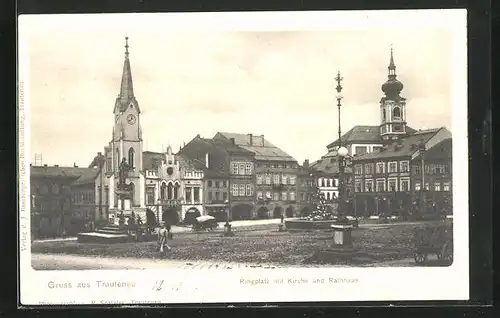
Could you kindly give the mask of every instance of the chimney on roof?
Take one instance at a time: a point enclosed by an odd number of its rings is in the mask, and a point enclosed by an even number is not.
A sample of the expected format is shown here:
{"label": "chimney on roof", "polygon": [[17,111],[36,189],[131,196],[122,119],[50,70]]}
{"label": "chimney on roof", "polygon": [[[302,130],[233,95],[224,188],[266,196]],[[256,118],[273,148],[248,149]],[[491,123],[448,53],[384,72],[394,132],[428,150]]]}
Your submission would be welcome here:
{"label": "chimney on roof", "polygon": [[56,164],[56,165],[53,166],[57,168],[60,166]]}
{"label": "chimney on roof", "polygon": [[253,136],[250,132],[248,135],[247,133],[247,141],[250,146],[253,145]]}
{"label": "chimney on roof", "polygon": [[47,168],[49,166],[46,164],[44,164],[44,168]]}
{"label": "chimney on roof", "polygon": [[102,156],[102,152],[98,152],[97,154],[98,156]]}
{"label": "chimney on roof", "polygon": [[209,167],[209,155],[208,151],[205,155],[205,165],[208,170]]}
{"label": "chimney on roof", "polygon": [[303,163],[303,168],[307,168],[305,169],[309,168],[309,160],[307,159],[305,159]]}
{"label": "chimney on roof", "polygon": [[234,145],[235,145],[235,138],[230,138],[231,143]]}
{"label": "chimney on roof", "polygon": [[78,165],[77,167],[76,162],[74,162],[74,167],[77,168],[78,168]]}
{"label": "chimney on roof", "polygon": [[265,142],[264,135],[259,136],[261,137],[262,147],[266,146],[265,145]]}
{"label": "chimney on roof", "polygon": [[196,137],[199,138],[201,138],[199,133],[198,135],[197,133]]}

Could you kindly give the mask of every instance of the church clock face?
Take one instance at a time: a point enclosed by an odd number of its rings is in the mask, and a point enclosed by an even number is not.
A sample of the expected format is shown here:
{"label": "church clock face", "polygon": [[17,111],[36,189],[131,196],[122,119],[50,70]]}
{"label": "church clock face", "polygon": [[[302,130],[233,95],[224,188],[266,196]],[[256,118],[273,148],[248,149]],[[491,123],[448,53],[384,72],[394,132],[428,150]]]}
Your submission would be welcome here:
{"label": "church clock face", "polygon": [[127,122],[131,125],[135,123],[136,119],[134,115],[130,114],[127,117]]}

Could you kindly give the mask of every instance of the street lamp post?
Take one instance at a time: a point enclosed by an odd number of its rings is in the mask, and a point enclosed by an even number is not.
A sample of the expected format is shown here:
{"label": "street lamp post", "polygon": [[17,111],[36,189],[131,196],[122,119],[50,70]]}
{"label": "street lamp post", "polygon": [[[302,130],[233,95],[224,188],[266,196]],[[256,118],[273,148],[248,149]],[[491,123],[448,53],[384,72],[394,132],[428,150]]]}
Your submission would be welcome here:
{"label": "street lamp post", "polygon": [[338,188],[338,223],[345,223],[347,219],[345,215],[345,186],[344,181],[345,165],[346,163],[345,158],[348,154],[348,150],[342,146],[341,125],[341,102],[343,98],[341,94],[342,89],[341,82],[343,79],[340,75],[339,71],[335,79],[337,83],[336,89],[337,93],[336,100],[337,98],[338,118],[338,139],[339,143],[337,152],[338,158],[339,173]]}

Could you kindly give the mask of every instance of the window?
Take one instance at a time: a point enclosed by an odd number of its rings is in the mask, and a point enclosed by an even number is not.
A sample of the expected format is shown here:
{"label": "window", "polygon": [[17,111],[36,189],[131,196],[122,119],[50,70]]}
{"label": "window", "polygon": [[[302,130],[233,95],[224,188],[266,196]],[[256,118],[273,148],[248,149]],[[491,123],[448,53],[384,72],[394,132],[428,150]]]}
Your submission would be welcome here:
{"label": "window", "polygon": [[233,163],[231,164],[232,170],[231,169],[233,175],[234,173],[235,175],[238,174],[238,163]]}
{"label": "window", "polygon": [[107,159],[106,162],[106,170],[107,172],[111,172],[112,170],[111,163],[112,163],[110,159]]}
{"label": "window", "polygon": [[239,166],[239,175],[245,175],[245,165],[244,163],[240,163]]}
{"label": "window", "polygon": [[401,182],[400,187],[400,191],[403,192],[408,192],[409,190],[409,181],[408,179],[404,179],[399,182]]}
{"label": "window", "polygon": [[135,152],[133,148],[130,148],[128,152],[128,163],[130,167],[130,168],[134,168],[134,158]]}
{"label": "window", "polygon": [[263,199],[263,193],[259,191],[258,193],[257,191],[257,199]]}
{"label": "window", "polygon": [[366,174],[370,175],[373,174],[373,164],[369,163],[371,164],[365,164],[364,170],[365,168],[365,174]]}
{"label": "window", "polygon": [[267,185],[271,184],[271,175],[267,174],[269,175],[266,175],[266,184],[269,184]]}
{"label": "window", "polygon": [[367,147],[365,146],[356,146],[355,149],[355,154],[357,155],[361,155],[367,153]]}
{"label": "window", "polygon": [[226,192],[224,192],[222,193],[223,197],[223,201],[225,202],[228,198],[228,193]]}
{"label": "window", "polygon": [[280,176],[277,174],[275,174],[274,177],[274,184],[279,184],[280,182]]}
{"label": "window", "polygon": [[421,187],[421,185],[418,181],[416,184],[415,182],[415,189],[416,191],[420,191]]}
{"label": "window", "polygon": [[396,119],[400,119],[401,115],[401,109],[398,107],[394,107],[393,112],[393,118]]}
{"label": "window", "polygon": [[377,180],[376,183],[376,191],[379,192],[385,192],[385,180],[383,179],[379,180]]}
{"label": "window", "polygon": [[362,192],[361,181],[357,180],[356,182],[355,180],[355,192]]}
{"label": "window", "polygon": [[295,201],[296,200],[295,197],[295,191],[294,193],[293,191],[289,193],[289,198],[291,201]]}
{"label": "window", "polygon": [[295,185],[296,183],[296,176],[292,175],[290,175],[289,178],[289,184],[291,185]]}
{"label": "window", "polygon": [[331,187],[333,186],[332,182],[333,184],[332,180],[333,181],[332,179],[328,179],[328,186]]}
{"label": "window", "polygon": [[302,201],[306,201],[306,193],[302,193],[300,194],[301,200]]}
{"label": "window", "polygon": [[252,186],[251,184],[247,184],[246,187],[246,196],[251,196],[253,195],[253,191]]}
{"label": "window", "polygon": [[426,182],[425,185],[425,190],[427,190],[428,192],[429,188],[429,183]]}
{"label": "window", "polygon": [[282,192],[282,200],[285,201],[286,201],[288,196],[287,197],[287,192]]}
{"label": "window", "polygon": [[330,192],[326,192],[326,200],[329,201],[331,200]]}
{"label": "window", "polygon": [[173,197],[173,186],[170,182],[167,187],[168,191],[167,192],[167,196],[168,200],[171,200]]}
{"label": "window", "polygon": [[232,186],[232,190],[231,192],[232,196],[238,196],[238,186],[237,184],[233,184]]}
{"label": "window", "polygon": [[444,182],[443,185],[443,191],[450,191],[450,182]]}
{"label": "window", "polygon": [[397,172],[397,162],[389,162],[388,167],[388,171],[389,173],[393,173]]}
{"label": "window", "polygon": [[227,187],[227,181],[222,181],[222,187],[225,187],[223,188]]}
{"label": "window", "polygon": [[383,148],[380,146],[374,146],[373,148],[373,152],[378,152]]}
{"label": "window", "polygon": [[405,173],[409,172],[409,162],[407,161],[401,161],[400,164],[400,172]]}
{"label": "window", "polygon": [[388,182],[388,190],[389,192],[393,192],[397,191],[397,184],[396,179],[389,179]]}
{"label": "window", "polygon": [[188,187],[186,188],[185,189],[185,195],[186,193],[185,201],[187,202],[191,202],[192,200],[192,188]]}
{"label": "window", "polygon": [[262,184],[263,178],[261,174],[257,174],[256,179],[256,183],[258,184]]}
{"label": "window", "polygon": [[239,185],[239,196],[245,196],[245,186],[246,185],[243,184]]}
{"label": "window", "polygon": [[252,163],[247,163],[246,166],[245,171],[247,175],[251,175],[252,173]]}
{"label": "window", "polygon": [[160,194],[161,200],[165,200],[166,196],[166,185],[167,184],[163,183],[162,182]]}
{"label": "window", "polygon": [[414,171],[416,175],[420,175],[421,173],[421,166],[419,165],[414,165]]}
{"label": "window", "polygon": [[215,200],[217,200],[217,202],[220,198],[220,193],[221,192],[217,191],[215,193]]}
{"label": "window", "polygon": [[381,174],[385,173],[385,163],[383,162],[378,162],[376,165],[376,172],[377,174]]}
{"label": "window", "polygon": [[365,180],[365,192],[372,192],[373,190],[373,181],[371,180]]}
{"label": "window", "polygon": [[435,182],[434,185],[434,191],[441,191],[441,186],[440,182]]}
{"label": "window", "polygon": [[360,164],[356,164],[355,167],[355,174],[359,175],[362,174],[362,165]]}
{"label": "window", "polygon": [[274,199],[275,201],[279,201],[279,193],[277,192],[275,193],[274,194]]}
{"label": "window", "polygon": [[271,193],[272,192],[268,191],[267,190],[265,199],[272,199]]}
{"label": "window", "polygon": [[147,188],[147,203],[150,204],[155,204],[154,201],[155,197],[154,199],[154,188]]}
{"label": "window", "polygon": [[288,185],[288,176],[287,175],[283,175],[282,180],[282,184],[286,185],[287,183]]}
{"label": "window", "polygon": [[220,188],[220,182],[219,181],[215,181],[215,186],[216,188]]}
{"label": "window", "polygon": [[321,177],[318,181],[319,187],[323,187],[323,180]]}
{"label": "window", "polygon": [[208,197],[207,198],[210,203],[212,200],[212,192],[210,191],[208,191],[207,194]]}
{"label": "window", "polygon": [[209,180],[208,183],[208,187],[212,187],[212,180]]}

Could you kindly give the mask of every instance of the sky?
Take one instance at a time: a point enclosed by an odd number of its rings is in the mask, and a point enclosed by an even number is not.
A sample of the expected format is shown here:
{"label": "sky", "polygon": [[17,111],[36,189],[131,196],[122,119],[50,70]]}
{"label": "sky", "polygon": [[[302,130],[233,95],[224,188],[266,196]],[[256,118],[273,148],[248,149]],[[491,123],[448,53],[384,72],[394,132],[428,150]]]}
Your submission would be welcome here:
{"label": "sky", "polygon": [[139,29],[123,27],[66,29],[62,26],[56,30],[32,32],[28,40],[29,64],[30,152],[32,161],[36,153],[42,155],[44,164],[88,166],[95,154],[109,144],[112,132],[114,103],[119,90],[124,58],[125,35],[129,36],[129,51],[135,94],[142,112],[141,120],[145,150],[159,151],[171,144],[174,151],[197,135],[210,138],[219,131],[261,135],[301,162],[305,159],[316,160],[326,153],[326,146],[337,138],[336,75],[339,70],[343,79],[341,122],[343,134],[355,125],[379,125],[379,102],[383,94],[380,87],[386,80],[391,47],[393,47],[398,79],[405,85],[401,95],[407,98],[407,122],[410,127],[421,129],[445,126],[451,130],[452,33],[444,28],[424,29],[384,28],[355,29],[262,31],[186,30]]}

